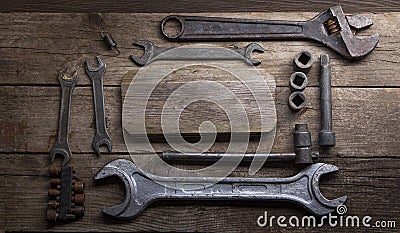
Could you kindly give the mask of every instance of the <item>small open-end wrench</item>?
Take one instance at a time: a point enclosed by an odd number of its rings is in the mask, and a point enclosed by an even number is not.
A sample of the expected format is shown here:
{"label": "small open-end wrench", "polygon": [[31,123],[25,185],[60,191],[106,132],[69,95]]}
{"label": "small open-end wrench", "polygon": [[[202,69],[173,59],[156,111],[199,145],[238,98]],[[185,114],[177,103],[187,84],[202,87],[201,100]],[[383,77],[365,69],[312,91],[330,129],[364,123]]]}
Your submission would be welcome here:
{"label": "small open-end wrench", "polygon": [[[191,16],[169,16],[163,19],[161,26],[161,32],[168,40],[181,41],[195,40],[199,41],[210,40],[228,40],[232,39],[257,40],[274,40],[281,39],[285,40],[304,39],[311,39],[322,43],[348,59],[356,59],[367,55],[375,48],[379,40],[379,35],[377,34],[361,39],[355,37],[351,29],[358,30],[364,29],[372,25],[372,20],[368,17],[359,15],[351,16],[345,16],[340,5],[337,5],[322,12],[314,18],[308,21],[269,21],[244,19],[222,18]],[[169,35],[165,30],[165,23],[172,20],[180,22],[181,27],[179,33],[175,35]]]}
{"label": "small open-end wrench", "polygon": [[70,111],[71,99],[73,90],[78,81],[77,72],[75,71],[71,77],[66,74],[67,69],[66,65],[59,73],[57,78],[60,84],[61,88],[61,100],[59,116],[58,128],[58,132],[56,141],[53,146],[50,153],[51,155],[51,161],[55,161],[54,160],[57,154],[63,156],[63,165],[65,165],[70,159],[72,155],[69,145],[68,138],[69,125]]}
{"label": "small open-end wrench", "polygon": [[[241,55],[245,60],[253,65],[259,65],[261,61],[252,58],[252,53],[255,52],[263,53],[264,49],[260,45],[256,43],[251,43],[243,48],[231,48],[227,49],[218,47],[202,48],[204,47],[195,48],[189,47],[167,48],[159,47],[155,45],[150,41],[146,40],[139,40],[133,44],[144,48],[144,52],[142,57],[137,57],[133,55],[130,56],[133,62],[139,66],[143,66],[157,58],[157,59],[166,60],[194,59],[219,59],[223,60],[238,59],[238,57],[232,55],[229,50],[231,50]],[[171,51],[172,50],[176,50],[163,56],[158,56],[167,51]]]}
{"label": "small open-end wrench", "polygon": [[[151,179],[147,176],[130,161],[125,159],[119,159],[111,162],[98,172],[95,178],[97,180],[111,176],[118,176],[123,182],[125,186],[126,195],[123,203],[115,206],[103,209],[103,213],[110,216],[118,218],[133,218],[139,214],[151,203],[158,200],[231,200],[254,201],[287,201],[299,204],[307,209],[315,215],[324,215],[335,211],[337,207],[342,204],[347,200],[347,195],[333,200],[326,199],[321,193],[319,189],[319,181],[321,176],[338,170],[338,167],[329,164],[319,163],[312,164],[304,169],[294,176],[286,178],[246,178],[228,177],[219,182],[216,178],[198,177],[151,177]],[[170,183],[168,188],[154,180]],[[211,185],[212,186],[205,186],[205,182]]]}
{"label": "small open-end wrench", "polygon": [[97,62],[98,62],[98,66],[94,68],[90,66],[88,61],[85,59],[85,70],[92,82],[94,99],[95,115],[96,128],[96,132],[92,142],[92,145],[97,154],[100,155],[101,153],[99,147],[103,145],[107,146],[109,152],[113,151],[112,150],[112,144],[111,139],[107,132],[106,125],[104,105],[103,82],[104,75],[106,71],[106,65],[102,59],[98,56],[96,56]]}

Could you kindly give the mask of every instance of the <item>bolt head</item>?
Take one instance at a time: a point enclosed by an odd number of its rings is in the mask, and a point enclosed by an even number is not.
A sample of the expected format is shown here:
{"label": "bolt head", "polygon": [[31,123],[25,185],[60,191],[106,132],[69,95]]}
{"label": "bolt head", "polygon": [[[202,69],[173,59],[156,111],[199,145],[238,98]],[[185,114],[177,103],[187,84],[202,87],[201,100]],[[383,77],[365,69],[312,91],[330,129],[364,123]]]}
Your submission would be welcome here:
{"label": "bolt head", "polygon": [[319,145],[322,147],[331,147],[335,146],[336,142],[336,140],[335,133],[331,131],[323,131],[319,132]]}

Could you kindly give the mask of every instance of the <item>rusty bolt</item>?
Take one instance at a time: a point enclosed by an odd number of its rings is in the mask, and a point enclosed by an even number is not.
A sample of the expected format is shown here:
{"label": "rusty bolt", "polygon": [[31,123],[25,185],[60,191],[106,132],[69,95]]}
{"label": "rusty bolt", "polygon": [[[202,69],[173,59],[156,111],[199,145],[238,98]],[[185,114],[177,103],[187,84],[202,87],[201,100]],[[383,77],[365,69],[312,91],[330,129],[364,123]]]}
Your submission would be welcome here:
{"label": "rusty bolt", "polygon": [[74,194],[72,200],[75,204],[76,205],[82,205],[84,204],[85,196],[84,194]]}
{"label": "rusty bolt", "polygon": [[60,179],[58,178],[51,178],[50,180],[50,184],[53,185],[59,185],[60,183]]}
{"label": "rusty bolt", "polygon": [[52,208],[55,209],[59,207],[59,202],[56,200],[50,200],[48,203],[48,208]]}
{"label": "rusty bolt", "polygon": [[72,210],[74,215],[77,217],[82,217],[84,214],[85,209],[84,206],[75,206]]}
{"label": "rusty bolt", "polygon": [[49,174],[52,176],[59,176],[61,171],[61,169],[59,165],[50,165],[49,170]]}
{"label": "rusty bolt", "polygon": [[56,189],[49,189],[48,191],[48,195],[51,196],[59,196],[60,195],[60,191]]}
{"label": "rusty bolt", "polygon": [[47,221],[52,222],[56,222],[58,215],[57,211],[54,209],[47,209],[46,217]]}
{"label": "rusty bolt", "polygon": [[84,191],[84,189],[85,183],[80,181],[76,181],[73,186],[73,191],[76,193],[83,193]]}

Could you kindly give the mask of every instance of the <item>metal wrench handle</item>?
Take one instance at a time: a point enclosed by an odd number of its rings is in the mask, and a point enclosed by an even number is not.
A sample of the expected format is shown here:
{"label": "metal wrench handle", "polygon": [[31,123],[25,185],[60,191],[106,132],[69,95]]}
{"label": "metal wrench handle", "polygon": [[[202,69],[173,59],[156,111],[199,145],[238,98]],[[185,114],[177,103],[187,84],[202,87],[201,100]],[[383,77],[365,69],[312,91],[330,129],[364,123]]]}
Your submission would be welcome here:
{"label": "metal wrench handle", "polygon": [[[130,56],[131,60],[139,66],[143,66],[155,60],[241,60],[243,59],[247,62],[253,65],[259,65],[262,61],[252,58],[252,53],[257,52],[261,53],[265,51],[259,44],[255,43],[251,43],[246,46],[242,48],[232,48],[210,47],[188,47],[167,48],[161,47],[154,45],[151,41],[145,40],[139,40],[133,44],[144,48],[144,53],[142,57],[138,57],[133,55]],[[236,52],[237,54],[230,52],[232,51]]]}
{"label": "metal wrench handle", "polygon": [[56,155],[58,154],[64,156],[63,162],[63,166],[69,161],[72,154],[69,147],[68,137],[69,129],[69,125],[70,111],[71,101],[73,90],[78,81],[77,74],[76,70],[72,77],[68,77],[65,73],[68,67],[64,67],[58,75],[58,80],[60,84],[61,90],[61,98],[59,115],[58,128],[57,138],[52,148],[50,153],[51,157],[51,161],[54,161]]}
{"label": "metal wrench handle", "polygon": [[98,66],[94,68],[90,66],[87,60],[85,62],[85,70],[92,82],[94,100],[95,114],[96,132],[92,142],[92,146],[95,151],[99,156],[101,153],[99,147],[102,145],[106,145],[109,152],[113,151],[112,150],[112,143],[107,131],[106,126],[105,112],[104,105],[104,96],[103,83],[104,75],[106,71],[106,65],[100,57],[96,56],[97,62],[98,62]]}
{"label": "metal wrench handle", "polygon": [[[351,28],[358,30],[364,29],[372,25],[372,20],[364,16],[353,16],[347,17],[344,13],[340,5],[336,5],[322,12],[312,19],[305,21],[275,21],[247,19],[222,18],[189,16],[169,16],[164,19],[161,24],[161,32],[167,39],[175,41],[185,41],[195,40],[199,41],[210,40],[230,40],[234,39],[253,40],[272,40],[281,39],[285,40],[298,39],[308,39],[320,42],[333,50],[339,54],[349,59],[356,59],[364,57],[368,54],[376,47],[379,40],[379,35],[375,34],[361,39],[356,37]],[[172,20],[180,22],[180,31],[175,35],[168,34],[165,30],[165,24]]]}
{"label": "metal wrench handle", "polygon": [[286,178],[238,178],[230,177],[222,180],[217,178],[209,177],[165,177],[146,175],[130,161],[123,159],[119,159],[109,163],[96,175],[95,179],[98,180],[110,176],[118,176],[123,182],[125,186],[126,194],[124,202],[119,205],[112,207],[106,208],[102,211],[109,216],[120,218],[131,218],[136,216],[140,213],[151,203],[158,200],[171,199],[177,200],[186,199],[194,200],[198,199],[203,200],[233,200],[274,201],[287,201],[299,204],[318,216],[334,212],[336,207],[346,201],[347,197],[345,196],[331,200],[326,199],[321,193],[319,189],[319,179],[324,174],[333,172],[339,170],[336,166],[320,163],[313,164],[304,169],[294,176]]}
{"label": "metal wrench handle", "polygon": [[102,135],[107,134],[105,122],[104,101],[103,79],[103,77],[99,78],[96,78],[92,79],[92,83],[94,99],[95,114],[96,130],[97,134],[98,134]]}
{"label": "metal wrench handle", "polygon": [[[167,38],[173,40],[203,40],[205,39],[210,40],[233,39],[276,39],[297,38],[304,38],[304,28],[305,22],[272,21],[226,18],[211,17],[191,16],[168,16],[161,22],[161,30],[163,35]],[[168,35],[165,31],[165,23],[172,20],[177,20],[181,25],[181,31],[176,35]]]}

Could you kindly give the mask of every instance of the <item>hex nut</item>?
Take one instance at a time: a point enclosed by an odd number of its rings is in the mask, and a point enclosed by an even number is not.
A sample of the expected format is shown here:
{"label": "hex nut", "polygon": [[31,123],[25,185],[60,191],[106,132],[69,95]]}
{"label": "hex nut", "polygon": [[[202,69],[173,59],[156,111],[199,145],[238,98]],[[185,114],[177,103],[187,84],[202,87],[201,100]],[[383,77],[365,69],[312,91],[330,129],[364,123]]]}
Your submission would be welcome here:
{"label": "hex nut", "polygon": [[295,55],[294,60],[295,71],[300,71],[306,73],[310,70],[314,62],[314,57],[312,53],[310,51],[306,50],[303,50],[301,51]]}
{"label": "hex nut", "polygon": [[289,81],[289,85],[292,92],[299,91],[303,91],[306,87],[308,83],[308,79],[306,75],[302,72],[294,72],[290,77]]}
{"label": "hex nut", "polygon": [[289,106],[292,111],[297,112],[305,107],[307,103],[305,94],[302,92],[296,91],[298,92],[294,92],[289,96],[288,101]]}

